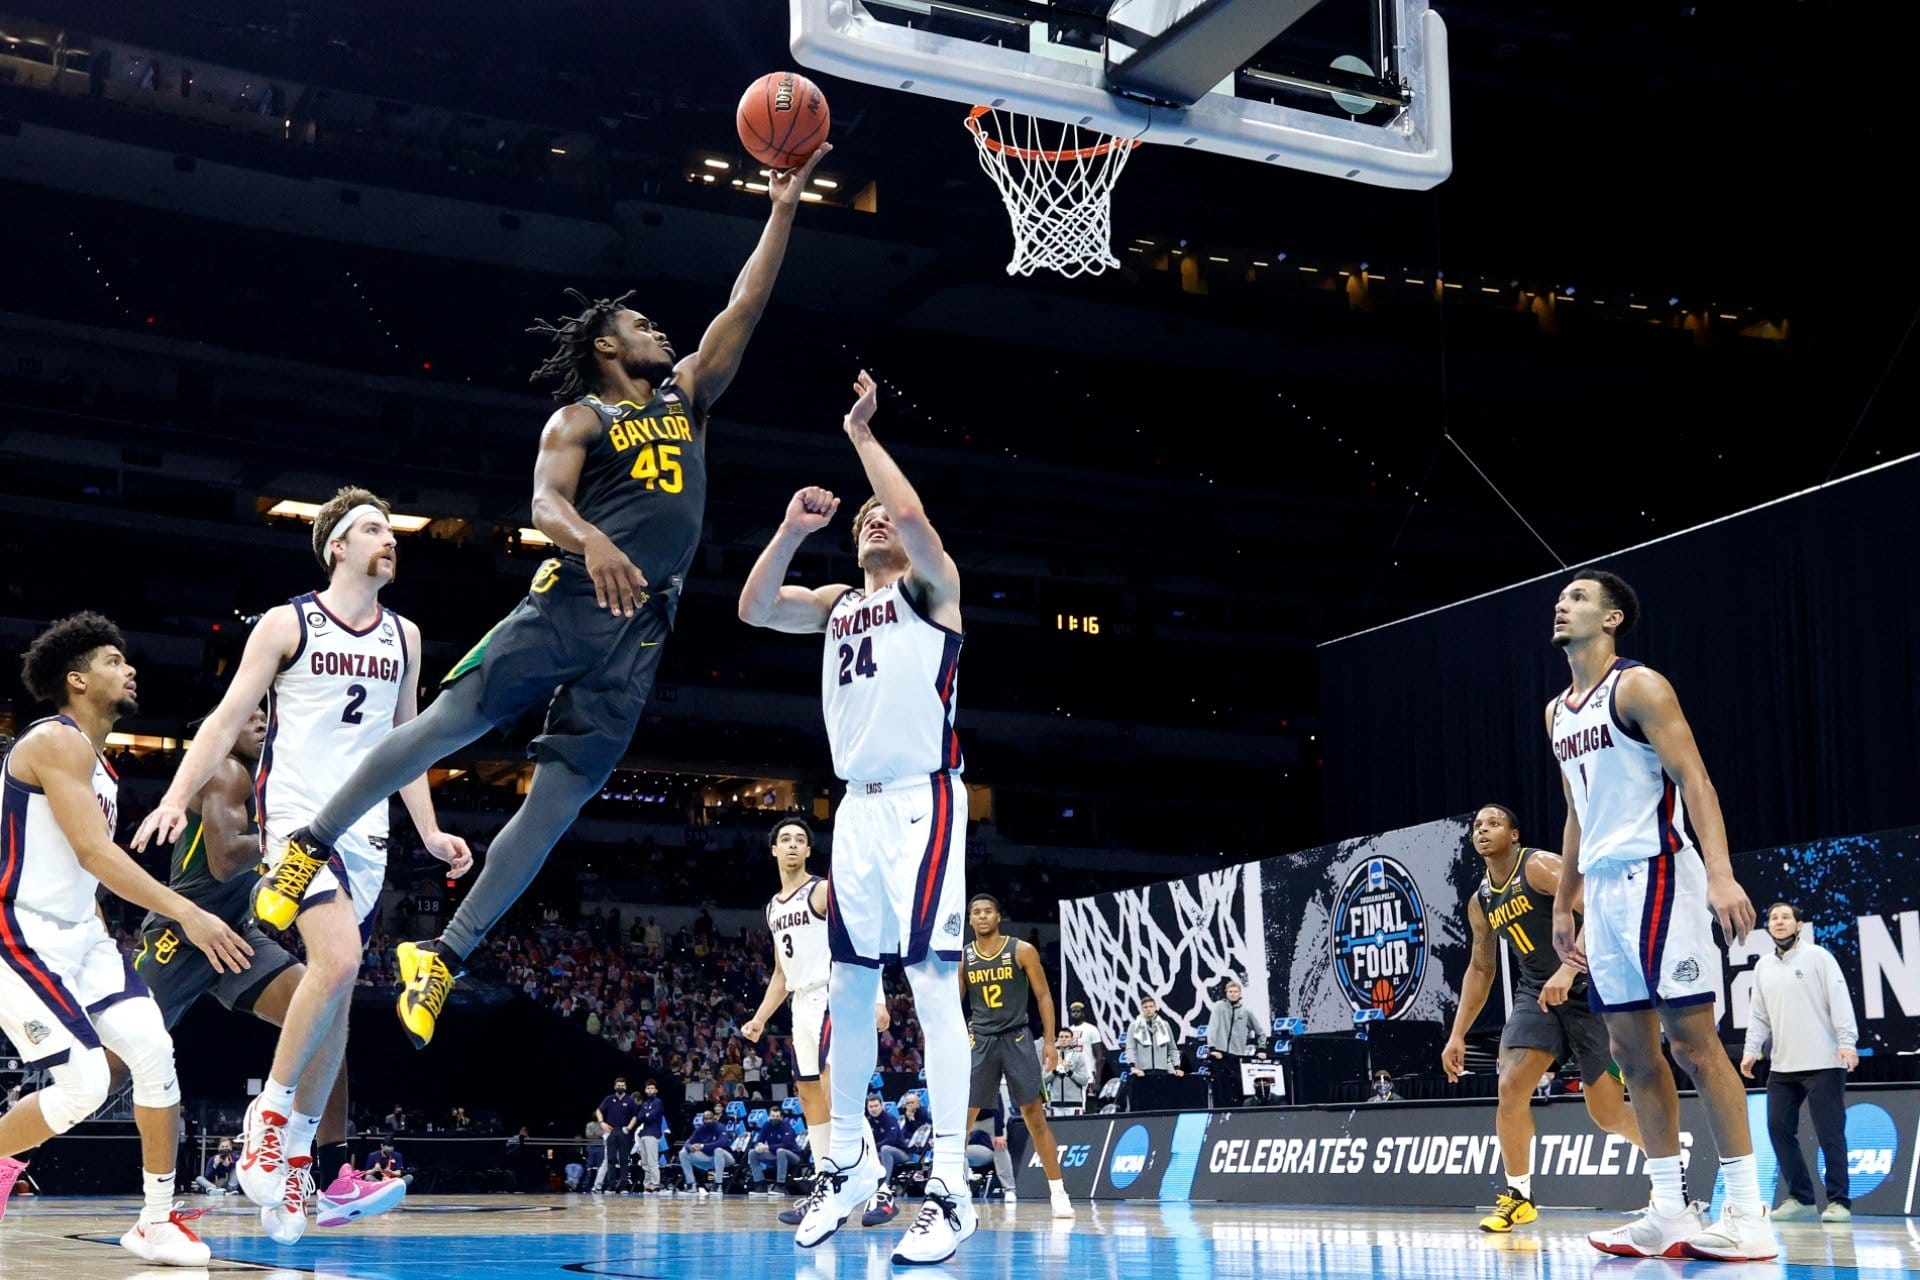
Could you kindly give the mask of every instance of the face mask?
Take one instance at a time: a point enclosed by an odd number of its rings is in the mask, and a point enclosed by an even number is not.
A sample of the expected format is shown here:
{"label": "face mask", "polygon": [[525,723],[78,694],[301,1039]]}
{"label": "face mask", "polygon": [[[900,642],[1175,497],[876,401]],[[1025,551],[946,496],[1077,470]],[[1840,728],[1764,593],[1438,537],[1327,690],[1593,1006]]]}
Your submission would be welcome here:
{"label": "face mask", "polygon": [[627,1087],[623,1085],[617,1085],[614,1090],[617,1095],[625,1095],[628,1091]]}

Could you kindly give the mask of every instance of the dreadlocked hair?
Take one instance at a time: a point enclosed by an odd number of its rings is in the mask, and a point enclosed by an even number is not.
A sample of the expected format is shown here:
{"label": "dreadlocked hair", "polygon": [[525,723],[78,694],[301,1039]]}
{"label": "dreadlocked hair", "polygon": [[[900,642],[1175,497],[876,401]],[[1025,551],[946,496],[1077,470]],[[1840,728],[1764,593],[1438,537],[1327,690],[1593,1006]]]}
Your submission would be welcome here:
{"label": "dreadlocked hair", "polygon": [[591,392],[588,383],[595,366],[592,342],[611,331],[615,317],[636,290],[630,290],[616,298],[592,300],[576,289],[568,288],[565,293],[586,308],[580,315],[555,322],[539,320],[525,332],[550,337],[556,349],[530,376],[532,383],[557,378],[558,384],[553,393],[556,400],[571,402]]}

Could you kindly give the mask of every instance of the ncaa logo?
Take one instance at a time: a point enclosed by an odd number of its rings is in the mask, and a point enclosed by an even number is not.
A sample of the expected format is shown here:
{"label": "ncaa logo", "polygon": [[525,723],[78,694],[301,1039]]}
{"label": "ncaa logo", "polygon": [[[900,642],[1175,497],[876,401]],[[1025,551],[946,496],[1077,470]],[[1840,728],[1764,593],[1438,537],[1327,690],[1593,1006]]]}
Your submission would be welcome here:
{"label": "ncaa logo", "polygon": [[1135,1124],[1124,1132],[1115,1146],[1109,1168],[1110,1183],[1118,1191],[1128,1187],[1145,1171],[1151,1151],[1150,1140],[1146,1126]]}
{"label": "ncaa logo", "polygon": [[[1848,1106],[1845,1119],[1845,1138],[1848,1151],[1848,1177],[1849,1199],[1857,1200],[1876,1189],[1894,1170],[1898,1139],[1896,1127],[1889,1113],[1876,1105],[1864,1103]],[[1825,1158],[1822,1152],[1817,1159],[1817,1173],[1824,1178]]]}
{"label": "ncaa logo", "polygon": [[1386,1018],[1398,1018],[1407,1012],[1422,983],[1427,955],[1425,910],[1419,889],[1408,871],[1392,857],[1375,856],[1353,869],[1337,897],[1329,934],[1334,971],[1342,990],[1355,1010],[1379,1009]]}

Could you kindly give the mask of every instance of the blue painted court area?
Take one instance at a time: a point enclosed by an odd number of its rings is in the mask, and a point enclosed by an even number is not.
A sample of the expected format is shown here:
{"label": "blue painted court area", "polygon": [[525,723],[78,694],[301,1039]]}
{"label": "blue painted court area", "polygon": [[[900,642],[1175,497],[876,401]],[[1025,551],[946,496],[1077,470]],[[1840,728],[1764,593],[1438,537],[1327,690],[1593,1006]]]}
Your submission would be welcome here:
{"label": "blue painted court area", "polygon": [[296,1247],[277,1246],[260,1234],[249,1213],[221,1213],[202,1220],[218,1271],[224,1263],[328,1280],[560,1280],[574,1275],[627,1280],[868,1280],[917,1274],[973,1280],[1275,1280],[1709,1280],[1895,1280],[1920,1272],[1920,1229],[1902,1219],[1857,1220],[1852,1229],[1784,1227],[1784,1261],[1745,1265],[1608,1258],[1585,1244],[1585,1231],[1619,1221],[1619,1216],[1550,1211],[1533,1229],[1499,1237],[1480,1233],[1466,1214],[1140,1203],[1082,1208],[1077,1220],[1055,1224],[1040,1205],[984,1206],[981,1230],[950,1263],[930,1268],[895,1268],[889,1255],[906,1222],[879,1229],[847,1228],[814,1251],[802,1251],[771,1220],[772,1206],[736,1204],[697,1208],[619,1205],[604,1213],[576,1207],[554,1212],[481,1205],[423,1206],[353,1228],[312,1233]]}

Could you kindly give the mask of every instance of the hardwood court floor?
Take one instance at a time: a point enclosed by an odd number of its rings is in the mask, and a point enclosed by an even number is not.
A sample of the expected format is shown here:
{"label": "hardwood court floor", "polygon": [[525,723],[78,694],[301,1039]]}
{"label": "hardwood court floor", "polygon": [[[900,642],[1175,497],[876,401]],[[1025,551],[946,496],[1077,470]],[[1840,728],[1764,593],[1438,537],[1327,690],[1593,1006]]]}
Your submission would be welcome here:
{"label": "hardwood court floor", "polygon": [[888,1256],[912,1209],[885,1228],[848,1227],[813,1251],[799,1251],[773,1216],[786,1200],[729,1198],[726,1202],[565,1196],[420,1197],[388,1216],[332,1231],[313,1228],[297,1246],[276,1246],[261,1233],[255,1211],[238,1197],[215,1202],[197,1224],[215,1256],[206,1272],[151,1268],[116,1245],[136,1209],[133,1199],[17,1198],[0,1224],[0,1280],[211,1280],[213,1273],[272,1273],[272,1280],[566,1280],[582,1275],[627,1280],[868,1280],[917,1274],[975,1280],[1659,1280],[1856,1280],[1894,1280],[1920,1273],[1920,1220],[1863,1217],[1849,1226],[1782,1225],[1783,1256],[1777,1263],[1743,1265],[1607,1258],[1584,1243],[1585,1230],[1621,1221],[1620,1216],[1547,1210],[1538,1222],[1504,1237],[1477,1231],[1478,1213],[1135,1203],[1082,1205],[1075,1221],[1055,1222],[1044,1203],[981,1204],[981,1230],[948,1264],[930,1268],[892,1268]]}

